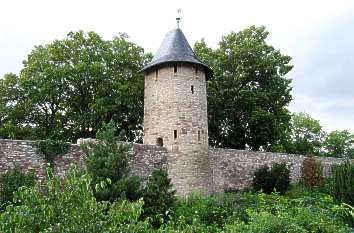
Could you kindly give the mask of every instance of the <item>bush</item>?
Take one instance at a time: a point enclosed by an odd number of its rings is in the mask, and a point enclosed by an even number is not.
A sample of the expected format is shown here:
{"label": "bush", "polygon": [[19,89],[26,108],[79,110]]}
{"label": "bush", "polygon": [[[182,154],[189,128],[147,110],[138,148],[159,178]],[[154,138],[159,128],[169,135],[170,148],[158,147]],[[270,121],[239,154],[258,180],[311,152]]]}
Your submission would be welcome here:
{"label": "bush", "polygon": [[52,168],[54,165],[54,158],[60,154],[64,154],[68,152],[70,147],[70,144],[59,140],[45,139],[47,140],[42,140],[38,142],[37,147],[39,152],[50,165]]}
{"label": "bush", "polygon": [[340,216],[344,210],[339,206],[335,204],[330,196],[323,194],[312,197],[307,197],[295,199],[288,199],[276,194],[268,195],[262,193],[258,195],[256,205],[250,205],[246,211],[248,215],[248,221],[243,221],[237,218],[225,225],[225,232],[234,232],[261,233],[265,232],[274,233],[283,233],[292,232],[296,233],[301,232],[308,233],[306,232],[332,233],[336,232],[350,233],[351,229],[344,224]]}
{"label": "bush", "polygon": [[152,222],[155,227],[159,227],[162,222],[168,218],[168,211],[171,211],[176,201],[176,197],[175,196],[176,190],[173,190],[173,186],[166,170],[162,169],[158,169],[153,171],[152,175],[148,181],[143,193],[144,207],[144,217],[150,217]]}
{"label": "bush", "polygon": [[36,176],[34,172],[32,171],[26,173],[21,170],[18,166],[13,167],[15,168],[9,170],[1,176],[0,177],[0,205],[6,205],[7,203],[12,201],[13,197],[13,193],[19,189],[19,188],[24,186],[29,187],[35,185],[36,181]]}
{"label": "bush", "polygon": [[335,198],[337,200],[341,202],[344,202],[352,206],[354,205],[354,164],[348,161],[347,160],[344,164],[333,166],[332,171],[331,193]]}
{"label": "bush", "polygon": [[92,176],[93,181],[93,185],[96,185],[103,181],[109,180],[110,182],[105,188],[95,192],[96,198],[101,201],[114,201],[120,199],[138,200],[141,196],[141,186],[139,178],[131,175],[128,162],[128,152],[130,148],[128,145],[118,142],[119,138],[115,136],[116,130],[114,122],[111,122],[103,126],[103,130],[98,132],[96,136],[98,140],[97,142],[90,142],[83,145],[83,149],[86,155],[86,165],[88,173]]}
{"label": "bush", "polygon": [[312,157],[305,157],[302,163],[301,170],[301,182],[306,186],[310,188],[319,187],[317,186],[322,186],[324,183],[323,169],[321,163],[317,161]]}
{"label": "bush", "polygon": [[84,232],[104,232],[108,233],[121,232],[152,232],[152,228],[147,221],[138,221],[142,212],[143,201],[139,201],[132,203],[125,201],[121,203],[115,203],[111,205],[109,202],[97,202],[90,186],[92,180],[87,174],[81,175],[75,168],[71,168],[63,182],[60,178],[55,178],[51,175],[48,175],[47,181],[42,187],[49,192],[45,195],[42,194],[39,185],[28,188],[22,188],[14,194],[15,205],[9,205],[4,213],[0,213],[0,232],[8,233],[15,232],[56,232],[60,233],[69,232],[75,233]]}
{"label": "bush", "polygon": [[258,191],[261,190],[265,193],[271,194],[274,191],[274,189],[282,194],[284,194],[289,187],[290,183],[290,173],[289,169],[285,163],[279,164],[277,163],[273,164],[273,165],[271,169],[266,165],[263,166],[256,170],[256,171],[253,178],[253,186],[254,190]]}

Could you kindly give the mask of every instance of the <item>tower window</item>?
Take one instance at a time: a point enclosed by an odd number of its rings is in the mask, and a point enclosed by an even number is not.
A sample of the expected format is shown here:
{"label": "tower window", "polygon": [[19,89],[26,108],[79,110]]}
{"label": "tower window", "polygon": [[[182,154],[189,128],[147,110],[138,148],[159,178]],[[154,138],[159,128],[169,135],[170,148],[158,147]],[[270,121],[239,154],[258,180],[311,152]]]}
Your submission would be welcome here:
{"label": "tower window", "polygon": [[177,69],[177,65],[174,65],[174,73],[176,74],[178,70]]}
{"label": "tower window", "polygon": [[163,139],[164,138],[160,137],[158,139],[157,137],[156,144],[157,146],[161,146],[162,148],[163,144]]}
{"label": "tower window", "polygon": [[156,69],[155,72],[155,81],[159,80],[158,79],[158,69]]}
{"label": "tower window", "polygon": [[202,140],[201,139],[201,133],[199,129],[198,131],[198,141]]}
{"label": "tower window", "polygon": [[174,130],[174,140],[178,139],[177,138],[177,130]]}
{"label": "tower window", "polygon": [[194,87],[195,86],[191,85],[191,93],[194,94]]}
{"label": "tower window", "polygon": [[198,76],[198,67],[195,67],[195,76]]}

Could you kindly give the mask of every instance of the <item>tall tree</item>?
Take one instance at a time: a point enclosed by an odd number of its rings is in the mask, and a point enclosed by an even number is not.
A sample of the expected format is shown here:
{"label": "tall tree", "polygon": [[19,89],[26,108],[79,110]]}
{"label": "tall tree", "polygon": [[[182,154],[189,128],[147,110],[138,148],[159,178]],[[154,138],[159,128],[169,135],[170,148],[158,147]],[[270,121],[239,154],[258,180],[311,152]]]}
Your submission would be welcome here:
{"label": "tall tree", "polygon": [[29,107],[25,104],[26,102],[26,98],[25,91],[21,85],[19,77],[14,74],[10,73],[4,75],[3,79],[0,79],[0,138],[19,139],[33,139],[33,127],[29,125],[27,119],[28,115],[27,115]]}
{"label": "tall tree", "polygon": [[292,58],[281,53],[266,42],[268,33],[264,27],[252,26],[237,33],[233,32],[223,37],[216,50],[207,47],[204,41],[196,42],[195,51],[199,58],[208,64],[214,70],[214,77],[208,81],[208,101],[209,135],[211,146],[244,149],[248,147],[255,150],[266,148],[279,140],[282,134],[289,126],[290,115],[286,107],[291,100],[290,87],[291,80],[283,77],[293,68],[289,63]]}
{"label": "tall tree", "polygon": [[327,135],[327,136],[324,142],[324,151],[325,149],[327,155],[329,156],[338,157],[342,157],[354,159],[354,134],[352,134],[348,131],[346,130],[342,130],[344,131],[333,131]]}
{"label": "tall tree", "polygon": [[[145,54],[142,48],[129,41],[127,35],[121,34],[112,40],[105,41],[97,34],[93,32],[70,32],[65,39],[56,41],[44,46],[36,46],[24,63],[24,68],[18,78],[14,78],[13,87],[19,87],[23,101],[16,100],[13,104],[25,110],[24,117],[15,119],[20,121],[20,125],[28,125],[35,129],[34,139],[53,138],[73,141],[81,137],[94,137],[103,124],[109,122],[112,118],[116,123],[117,132],[125,131],[125,140],[141,140],[143,109],[143,74],[139,71],[151,58],[151,54]],[[5,100],[5,106],[10,105]]]}
{"label": "tall tree", "polygon": [[291,121],[291,129],[290,134],[286,143],[284,146],[287,152],[291,153],[307,155],[320,155],[323,153],[322,149],[322,145],[326,134],[323,130],[318,120],[314,119],[307,113],[299,112],[301,113],[293,113]]}

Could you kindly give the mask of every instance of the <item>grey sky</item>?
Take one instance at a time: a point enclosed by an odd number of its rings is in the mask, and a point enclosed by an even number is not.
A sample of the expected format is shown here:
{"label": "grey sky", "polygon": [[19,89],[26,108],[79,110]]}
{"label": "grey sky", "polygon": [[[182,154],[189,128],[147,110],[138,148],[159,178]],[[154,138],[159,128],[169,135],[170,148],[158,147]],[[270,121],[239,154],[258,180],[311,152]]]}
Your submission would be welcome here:
{"label": "grey sky", "polygon": [[338,129],[348,129],[354,132],[354,6],[354,1],[346,0],[329,1],[301,0],[294,1],[274,0],[229,1],[225,0],[211,1],[192,1],[188,0],[170,1],[166,0],[146,1],[117,1],[103,0],[99,1],[81,0],[63,0],[59,1],[47,0],[2,0],[0,4],[0,77],[9,72],[17,73],[21,70],[23,61],[35,45],[49,43],[55,39],[62,39],[70,31],[81,30],[88,31],[93,30],[108,40],[120,32],[126,32],[134,42],[145,48],[148,52],[156,52],[166,32],[175,27],[175,18],[177,9],[182,7],[181,22],[181,27],[192,46],[196,40],[204,38],[210,46],[216,47],[222,36],[232,31],[238,31],[250,25],[265,25],[270,33],[269,42],[276,48],[293,58],[294,70],[287,76],[293,79],[293,100],[290,106],[290,111],[305,111],[312,115],[315,119],[319,119],[327,131]]}

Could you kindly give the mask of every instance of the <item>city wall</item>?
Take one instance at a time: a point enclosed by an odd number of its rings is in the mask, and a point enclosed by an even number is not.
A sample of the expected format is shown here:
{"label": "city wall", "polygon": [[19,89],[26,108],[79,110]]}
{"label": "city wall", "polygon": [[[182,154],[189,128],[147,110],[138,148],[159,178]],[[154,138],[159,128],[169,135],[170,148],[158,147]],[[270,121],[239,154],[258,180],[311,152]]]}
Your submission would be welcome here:
{"label": "city wall", "polygon": [[[251,185],[253,175],[256,169],[265,164],[279,163],[284,162],[290,165],[291,175],[292,182],[298,182],[301,176],[301,164],[305,156],[280,153],[263,152],[227,149],[209,148],[209,156],[211,176],[210,184],[212,192],[220,192],[224,190],[235,189],[243,189]],[[26,171],[31,170],[35,171],[39,180],[43,180],[47,163],[38,152],[35,141],[12,140],[0,139],[0,175],[16,165],[16,164]],[[168,167],[167,161],[168,153],[164,147],[140,144],[133,144],[129,153],[129,162],[132,173],[139,176],[145,182],[155,169]],[[72,144],[68,152],[62,155],[58,155],[54,160],[54,173],[60,176],[64,177],[71,164],[75,164],[81,168],[85,168],[85,156],[79,145]],[[326,157],[315,157],[322,163],[324,170],[324,175],[329,176],[331,172],[331,165],[343,163],[343,159]],[[188,180],[188,176],[184,179]]]}

